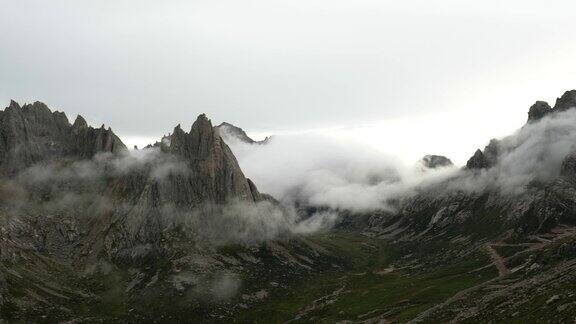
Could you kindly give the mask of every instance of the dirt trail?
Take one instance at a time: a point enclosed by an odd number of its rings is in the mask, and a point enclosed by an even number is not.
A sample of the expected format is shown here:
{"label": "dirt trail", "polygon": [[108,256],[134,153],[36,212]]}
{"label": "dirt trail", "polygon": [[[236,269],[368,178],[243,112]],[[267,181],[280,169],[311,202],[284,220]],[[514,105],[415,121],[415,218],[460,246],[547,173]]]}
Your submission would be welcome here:
{"label": "dirt trail", "polygon": [[[576,227],[564,226],[560,226],[553,229],[544,236],[549,242],[544,242],[538,238],[545,235],[536,236],[531,236],[539,243],[527,242],[515,244],[510,244],[502,242],[498,242],[486,243],[483,247],[488,254],[492,262],[497,268],[499,273],[499,277],[495,277],[480,284],[463,290],[457,293],[443,302],[436,305],[422,312],[416,317],[407,323],[416,323],[425,322],[429,316],[438,310],[456,301],[461,299],[466,295],[490,285],[494,283],[498,283],[500,278],[511,272],[505,265],[505,260],[510,259],[520,254],[543,249],[547,246],[561,239],[571,236],[576,235]],[[506,258],[501,257],[492,246],[521,246],[526,247],[526,249]],[[487,268],[483,267],[472,271],[472,272]],[[460,322],[458,316],[453,322]]]}
{"label": "dirt trail", "polygon": [[500,277],[508,275],[511,271],[506,267],[504,259],[498,254],[490,244],[485,244],[484,248],[488,254],[494,265],[497,269]]}

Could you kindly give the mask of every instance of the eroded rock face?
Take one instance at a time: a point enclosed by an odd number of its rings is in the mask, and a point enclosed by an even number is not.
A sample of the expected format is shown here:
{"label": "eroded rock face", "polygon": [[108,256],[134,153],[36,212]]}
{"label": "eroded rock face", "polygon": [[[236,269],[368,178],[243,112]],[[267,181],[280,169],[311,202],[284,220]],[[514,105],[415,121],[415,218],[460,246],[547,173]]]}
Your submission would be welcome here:
{"label": "eroded rock face", "polygon": [[486,158],[483,153],[479,148],[475,153],[467,162],[466,167],[469,169],[481,169],[486,168],[488,167],[488,163]]}
{"label": "eroded rock face", "polygon": [[489,144],[485,148],[483,152],[479,148],[472,157],[467,161],[466,168],[469,169],[482,169],[489,168],[493,166],[497,163],[498,157],[500,152],[498,140],[492,139]]}
{"label": "eroded rock face", "polygon": [[10,173],[27,167],[35,163],[69,157],[82,157],[89,158],[99,152],[107,152],[116,153],[126,148],[119,138],[109,129],[96,129],[89,127],[84,119],[79,115],[74,125],[70,124],[65,114],[57,111],[52,112],[45,104],[38,102],[21,106],[12,100],[10,105],[0,113],[0,167]]}
{"label": "eroded rock face", "polygon": [[[84,158],[90,158],[100,152],[118,153],[127,149],[120,139],[114,134],[111,128],[105,129],[103,125],[97,129],[86,126],[80,126],[75,122],[72,128],[72,133],[74,137],[74,153]],[[84,119],[80,116],[78,117],[83,119]]]}
{"label": "eroded rock face", "polygon": [[576,107],[576,90],[571,90],[565,92],[561,97],[557,98],[555,104],[553,108],[545,101],[536,101],[530,108],[528,114],[528,122],[534,122],[541,119],[545,116],[551,113],[564,111]]}
{"label": "eroded rock face", "polygon": [[571,91],[567,91],[559,98],[557,98],[556,102],[553,109],[557,111],[564,111],[576,107],[576,90],[569,90]]}
{"label": "eroded rock face", "polygon": [[543,101],[538,101],[530,107],[528,114],[528,122],[533,122],[539,120],[545,116],[553,111],[553,110],[547,102]]}
{"label": "eroded rock face", "polygon": [[178,125],[170,137],[170,144],[165,150],[186,160],[192,172],[192,180],[203,190],[197,193],[203,201],[207,199],[216,202],[224,202],[229,199],[234,198],[245,200],[252,200],[253,194],[251,187],[240,168],[236,159],[229,147],[222,139],[206,116],[202,114],[195,121],[189,133],[184,132]]}

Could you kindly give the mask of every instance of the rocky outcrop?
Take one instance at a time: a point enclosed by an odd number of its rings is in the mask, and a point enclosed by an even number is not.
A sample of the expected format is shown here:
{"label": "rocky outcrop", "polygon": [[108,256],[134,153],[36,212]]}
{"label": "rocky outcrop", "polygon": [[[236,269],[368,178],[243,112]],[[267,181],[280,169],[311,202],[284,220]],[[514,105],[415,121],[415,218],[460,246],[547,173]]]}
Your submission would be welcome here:
{"label": "rocky outcrop", "polygon": [[497,162],[500,151],[499,144],[498,140],[492,139],[489,144],[485,148],[482,152],[479,148],[472,157],[467,161],[466,168],[469,169],[482,169],[489,168],[495,165]]}
{"label": "rocky outcrop", "polygon": [[65,114],[57,111],[52,112],[44,103],[38,102],[21,106],[12,100],[10,105],[0,113],[0,168],[7,172],[11,173],[29,166],[35,163],[68,157],[78,157],[89,158],[99,152],[107,152],[116,153],[126,148],[120,139],[109,129],[96,129],[89,127],[84,119],[79,115],[74,124],[70,124]]}
{"label": "rocky outcrop", "polygon": [[486,168],[488,167],[488,163],[483,153],[479,148],[472,157],[467,161],[466,168],[471,169],[481,169]]}
{"label": "rocky outcrop", "polygon": [[226,141],[239,141],[243,143],[250,144],[264,144],[268,143],[271,139],[271,137],[267,137],[263,140],[259,141],[256,141],[249,137],[243,129],[234,125],[230,124],[226,122],[224,122],[219,125],[215,127],[218,131],[221,137]]}
{"label": "rocky outcrop", "polygon": [[[114,258],[131,259],[161,253],[160,242],[166,229],[180,222],[186,223],[192,221],[200,222],[206,218],[218,218],[219,210],[213,206],[222,206],[232,202],[250,206],[255,202],[266,199],[266,195],[261,195],[253,182],[245,177],[229,147],[224,142],[207,117],[203,114],[197,118],[189,132],[185,132],[180,125],[176,126],[171,134],[144,150],[158,150],[156,160],[147,165],[143,169],[134,171],[118,179],[113,189],[116,196],[122,197],[123,201],[132,206],[127,214],[118,212],[113,230],[109,231],[106,238],[106,253]],[[165,170],[161,176],[157,174],[158,169]]]}
{"label": "rocky outcrop", "polygon": [[534,122],[539,120],[551,113],[560,112],[576,107],[576,90],[571,90],[565,92],[561,97],[557,98],[555,104],[553,108],[545,101],[536,101],[530,108],[528,114],[528,123]]}
{"label": "rocky outcrop", "polygon": [[430,169],[434,169],[442,167],[454,166],[451,160],[444,156],[436,155],[426,155],[420,160],[420,164],[424,167]]}
{"label": "rocky outcrop", "polygon": [[[565,92],[559,99],[558,97],[553,108],[545,101],[537,101],[531,106],[528,112],[528,124],[534,123],[539,121],[545,117],[556,113],[565,111],[572,108],[576,108],[576,90],[571,90]],[[501,152],[499,144],[497,140],[493,139],[483,151],[477,150],[473,156],[468,160],[467,169],[478,169],[489,168],[495,165]]]}
{"label": "rocky outcrop", "polygon": [[103,124],[101,127],[97,129],[90,127],[73,127],[72,132],[74,139],[74,154],[84,158],[90,158],[100,152],[118,153],[127,149],[120,139],[113,132],[110,127],[106,129]]}
{"label": "rocky outcrop", "polygon": [[564,111],[576,107],[576,90],[569,90],[571,91],[567,91],[559,98],[557,98],[556,102],[553,109],[556,111]]}
{"label": "rocky outcrop", "polygon": [[191,178],[193,185],[199,189],[196,194],[201,201],[208,200],[221,203],[232,198],[236,198],[244,200],[253,200],[253,190],[241,170],[235,157],[229,147],[222,139],[218,131],[213,128],[209,119],[203,113],[195,121],[189,133],[184,132],[179,125],[174,130],[165,149],[168,152],[186,161],[192,173]]}
{"label": "rocky outcrop", "polygon": [[528,123],[533,122],[539,120],[550,113],[554,111],[553,110],[547,102],[543,101],[538,101],[530,107],[528,114]]}

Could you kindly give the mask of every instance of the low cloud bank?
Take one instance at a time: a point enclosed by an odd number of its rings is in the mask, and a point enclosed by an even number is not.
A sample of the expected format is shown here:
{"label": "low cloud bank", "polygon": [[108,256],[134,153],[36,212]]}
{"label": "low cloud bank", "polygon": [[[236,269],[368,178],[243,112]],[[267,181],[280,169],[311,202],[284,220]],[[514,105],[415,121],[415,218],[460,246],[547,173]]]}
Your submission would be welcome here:
{"label": "low cloud bank", "polygon": [[407,198],[424,188],[431,188],[475,192],[491,189],[496,189],[508,194],[521,194],[532,181],[549,181],[558,176],[562,162],[566,155],[576,149],[576,109],[548,116],[537,122],[528,124],[510,136],[497,141],[498,155],[496,165],[486,170],[463,170],[456,167],[449,167],[423,171],[419,166],[403,164],[391,156],[373,151],[356,143],[341,140],[313,133],[296,135],[277,135],[267,145],[249,145],[234,140],[229,143],[246,175],[256,183],[261,191],[268,193],[286,203],[299,203],[360,212],[381,209],[391,209],[390,202],[398,199]]}
{"label": "low cloud bank", "polygon": [[268,201],[263,201],[255,203],[249,203],[237,200],[220,205],[216,204],[205,204],[193,209],[184,209],[169,205],[163,206],[161,212],[163,223],[169,226],[184,228],[187,235],[200,243],[217,246],[231,243],[246,244],[256,244],[263,241],[289,237],[295,234],[308,234],[328,229],[333,226],[337,218],[336,212],[317,212],[310,215],[303,216],[292,206],[281,205]]}
{"label": "low cloud bank", "polygon": [[404,165],[400,160],[357,143],[314,133],[293,135],[275,135],[267,145],[251,145],[231,140],[229,144],[237,157],[244,173],[256,183],[261,191],[268,193],[287,204],[296,203],[362,212],[377,209],[391,209],[389,201],[403,197],[412,192],[417,186],[446,177],[454,173],[457,169],[452,167],[424,170],[418,165]]}
{"label": "low cloud bank", "polygon": [[123,198],[111,194],[110,190],[120,183],[122,187],[131,185],[130,175],[137,174],[139,178],[144,177],[148,182],[161,184],[165,181],[182,181],[183,177],[192,176],[187,163],[170,154],[163,153],[155,148],[143,150],[126,152],[120,155],[100,154],[89,160],[61,162],[33,166],[22,171],[12,179],[0,178],[0,211],[4,210],[10,215],[31,219],[54,216],[81,223],[111,213],[117,214],[117,218],[131,223],[126,228],[136,237],[141,236],[140,230],[152,221],[155,225],[149,228],[154,236],[166,229],[184,229],[187,236],[200,244],[216,246],[232,243],[249,244],[285,237],[295,234],[306,234],[319,231],[332,226],[336,218],[335,214],[328,212],[321,212],[303,216],[291,205],[280,205],[268,200],[257,202],[234,200],[221,205],[207,201],[195,206],[177,206],[168,201],[153,207],[142,203],[138,196]]}
{"label": "low cloud bank", "polygon": [[[10,179],[0,179],[0,210],[8,214],[29,216],[62,215],[84,219],[110,212],[133,214],[138,226],[151,226],[146,221],[160,222],[161,229],[181,226],[196,240],[213,245],[233,243],[255,243],[296,234],[308,234],[329,228],[336,222],[338,209],[359,212],[377,210],[394,210],[395,202],[411,197],[423,189],[444,190],[459,190],[474,192],[496,189],[509,194],[523,193],[532,181],[546,182],[557,178],[565,156],[576,150],[576,110],[572,110],[548,116],[537,122],[528,124],[510,136],[499,140],[495,146],[497,152],[496,163],[491,168],[482,170],[463,170],[456,167],[423,170],[420,164],[404,165],[396,159],[358,144],[312,133],[296,135],[275,136],[267,145],[250,145],[233,141],[229,143],[246,175],[254,181],[262,192],[271,194],[283,203],[279,205],[271,201],[253,202],[231,201],[223,205],[207,203],[196,206],[176,206],[164,203],[158,207],[158,218],[151,214],[144,205],[134,209],[139,200],[120,201],[106,193],[114,179],[136,172],[154,182],[171,181],[172,176],[191,176],[186,162],[155,149],[128,152],[119,156],[100,154],[90,160],[71,162],[61,161],[53,164],[33,166]],[[302,215],[298,208],[302,206],[329,207],[311,215]]]}
{"label": "low cloud bank", "polygon": [[558,177],[560,173],[562,162],[568,154],[576,150],[576,109],[571,109],[566,111],[550,115],[536,122],[527,124],[510,136],[497,140],[493,146],[496,153],[496,164],[490,168],[473,172],[463,172],[457,177],[446,183],[449,189],[472,191],[499,190],[507,194],[519,194],[525,191],[530,182],[548,182]]}

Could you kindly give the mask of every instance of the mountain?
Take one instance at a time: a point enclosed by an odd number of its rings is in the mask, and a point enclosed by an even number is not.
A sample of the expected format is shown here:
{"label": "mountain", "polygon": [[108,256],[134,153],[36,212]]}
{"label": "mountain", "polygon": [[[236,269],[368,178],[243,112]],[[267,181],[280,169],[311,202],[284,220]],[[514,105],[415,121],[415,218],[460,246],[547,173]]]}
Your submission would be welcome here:
{"label": "mountain", "polygon": [[259,141],[256,141],[249,137],[243,129],[228,123],[224,122],[219,125],[215,127],[218,131],[221,137],[226,141],[239,142],[247,144],[264,144],[268,143],[271,139],[271,137],[267,137],[263,140]]}
{"label": "mountain", "polygon": [[[162,318],[166,321],[207,320],[258,302],[270,284],[279,285],[303,273],[312,273],[338,264],[338,259],[295,233],[297,215],[281,206],[272,197],[260,193],[253,182],[246,178],[229,148],[205,115],[199,115],[188,133],[178,126],[155,147],[129,152],[111,130],[91,128],[80,116],[71,126],[63,113],[52,112],[42,103],[20,106],[13,101],[2,113],[2,158],[0,167],[7,171],[0,180],[0,318],[9,321],[56,322],[70,320],[81,322],[103,321],[119,322],[150,321]],[[241,299],[245,295],[254,295],[253,300]]]}
{"label": "mountain", "polygon": [[[415,322],[472,322],[499,321],[538,322],[553,318],[561,322],[575,315],[568,305],[575,302],[575,295],[561,286],[576,284],[576,278],[573,274],[576,268],[576,179],[574,171],[576,146],[576,110],[575,91],[568,91],[558,99],[553,109],[540,100],[530,108],[528,123],[513,135],[499,140],[491,140],[484,150],[477,150],[460,172],[438,183],[423,187],[415,196],[404,199],[397,213],[392,214],[370,215],[367,232],[373,237],[379,237],[398,242],[395,247],[409,254],[394,263],[393,268],[410,268],[412,278],[438,271],[446,271],[446,267],[460,268],[462,272],[452,272],[453,281],[463,285],[460,292],[414,317]],[[485,278],[473,284],[466,284],[469,272]]]}
{"label": "mountain", "polygon": [[96,129],[88,126],[82,116],[78,116],[73,125],[70,124],[65,114],[57,111],[52,112],[45,104],[38,102],[21,106],[12,100],[6,110],[0,111],[0,166],[4,172],[13,172],[39,162],[60,159],[72,156],[76,157],[89,158],[100,152],[116,153],[126,149],[126,147],[110,128],[105,129],[104,125]]}
{"label": "mountain", "polygon": [[[188,133],[179,126],[154,145],[139,151],[127,151],[110,130],[90,128],[80,117],[73,125],[40,103],[19,108],[15,102],[0,114],[2,125],[0,192],[0,318],[9,322],[176,322],[243,323],[312,322],[316,323],[443,322],[572,322],[576,315],[576,203],[576,104],[576,91],[567,91],[552,107],[538,100],[529,110],[527,124],[509,136],[489,141],[485,148],[474,153],[464,168],[431,169],[452,165],[447,157],[429,155],[421,161],[432,180],[419,183],[388,203],[389,208],[357,212],[313,206],[285,206],[263,193],[242,172],[219,127],[214,127],[205,115],[198,116]],[[316,230],[325,218],[335,219],[335,227],[322,231]]]}

